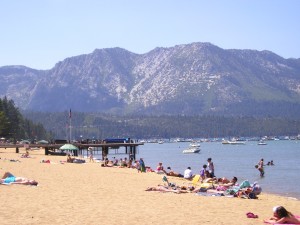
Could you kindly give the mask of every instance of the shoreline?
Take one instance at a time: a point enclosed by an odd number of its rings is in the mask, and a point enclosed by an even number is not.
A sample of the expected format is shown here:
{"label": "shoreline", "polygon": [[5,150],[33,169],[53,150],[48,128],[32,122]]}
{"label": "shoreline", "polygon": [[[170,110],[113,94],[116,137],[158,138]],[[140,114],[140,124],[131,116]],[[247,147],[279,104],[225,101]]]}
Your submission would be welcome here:
{"label": "shoreline", "polygon": [[[288,197],[262,192],[257,199],[250,199],[198,196],[193,193],[182,194],[151,192],[145,191],[147,187],[163,184],[162,176],[155,173],[138,173],[135,169],[102,167],[99,163],[76,164],[72,163],[59,163],[67,157],[44,155],[44,150],[34,150],[30,151],[31,158],[20,158],[21,154],[25,153],[25,149],[20,149],[20,153],[15,153],[14,149],[0,149],[0,168],[2,174],[8,170],[17,176],[21,176],[35,179],[40,183],[37,187],[21,185],[0,185],[4,204],[0,204],[3,213],[0,217],[3,224],[97,224],[101,223],[118,224],[226,224],[263,224],[263,220],[272,216],[272,207],[282,205],[295,214],[300,216],[300,202]],[[179,178],[168,177],[169,181],[179,185],[185,182]],[[258,215],[257,219],[250,219],[245,216],[248,211]],[[42,159],[49,160],[54,163],[39,163]],[[22,162],[12,162],[3,158],[19,160]]]}

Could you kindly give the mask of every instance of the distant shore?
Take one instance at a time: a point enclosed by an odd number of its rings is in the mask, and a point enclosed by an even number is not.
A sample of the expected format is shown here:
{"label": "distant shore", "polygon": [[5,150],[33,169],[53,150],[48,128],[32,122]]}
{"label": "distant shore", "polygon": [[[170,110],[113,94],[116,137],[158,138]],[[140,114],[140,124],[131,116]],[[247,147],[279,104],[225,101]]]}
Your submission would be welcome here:
{"label": "distant shore", "polygon": [[[15,149],[0,149],[0,168],[2,175],[5,171],[9,171],[16,175],[36,179],[39,183],[38,187],[17,185],[0,185],[2,203],[0,207],[2,212],[0,216],[1,224],[107,224],[229,224],[263,224],[262,220],[272,216],[272,207],[282,205],[295,214],[300,216],[300,201],[290,198],[262,193],[257,200],[252,200],[236,198],[198,196],[192,193],[184,194],[149,192],[144,191],[148,187],[163,184],[161,175],[153,173],[139,173],[134,169],[101,167],[99,163],[88,163],[83,164],[63,163],[67,157],[57,156],[45,156],[43,149],[30,151],[31,158],[20,158],[21,154],[25,153],[25,149],[20,149],[20,153],[15,153]],[[169,177],[170,182],[178,184],[187,184],[183,179]],[[258,215],[258,219],[250,219],[245,216],[248,211]],[[51,163],[41,163],[42,160],[49,160]]]}

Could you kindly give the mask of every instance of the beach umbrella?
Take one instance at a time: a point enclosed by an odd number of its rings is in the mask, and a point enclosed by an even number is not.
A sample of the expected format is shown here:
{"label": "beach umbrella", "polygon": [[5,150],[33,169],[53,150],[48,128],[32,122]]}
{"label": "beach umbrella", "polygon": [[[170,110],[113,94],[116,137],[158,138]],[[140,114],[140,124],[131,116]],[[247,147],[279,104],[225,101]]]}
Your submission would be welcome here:
{"label": "beach umbrella", "polygon": [[78,147],[75,146],[71,144],[65,144],[59,148],[60,150],[69,151],[73,151],[78,150]]}

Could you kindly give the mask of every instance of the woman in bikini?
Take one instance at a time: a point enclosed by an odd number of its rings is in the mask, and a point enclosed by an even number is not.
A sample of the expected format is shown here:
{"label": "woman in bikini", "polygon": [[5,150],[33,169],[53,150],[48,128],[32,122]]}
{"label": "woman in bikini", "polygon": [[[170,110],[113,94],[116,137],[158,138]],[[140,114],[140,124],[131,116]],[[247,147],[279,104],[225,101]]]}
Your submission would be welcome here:
{"label": "woman in bikini", "polygon": [[285,208],[281,206],[278,206],[273,208],[273,217],[267,220],[264,220],[265,223],[276,224],[300,224],[300,219],[295,217],[292,213],[288,212]]}
{"label": "woman in bikini", "polygon": [[5,172],[5,174],[3,176],[0,180],[0,184],[16,184],[31,185],[35,185],[35,187],[38,183],[37,181],[28,179],[28,178],[21,177],[17,177],[13,175],[13,174],[9,172]]}

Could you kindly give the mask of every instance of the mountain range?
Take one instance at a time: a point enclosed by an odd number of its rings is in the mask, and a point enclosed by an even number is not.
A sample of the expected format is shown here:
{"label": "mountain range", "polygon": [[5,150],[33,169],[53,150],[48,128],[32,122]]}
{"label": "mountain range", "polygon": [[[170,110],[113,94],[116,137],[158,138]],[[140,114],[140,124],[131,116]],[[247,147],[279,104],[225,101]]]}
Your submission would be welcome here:
{"label": "mountain range", "polygon": [[300,118],[300,59],[285,59],[270,51],[224,49],[209,43],[192,43],[166,48],[156,48],[146,54],[136,54],[121,48],[96,49],[92,53],[71,57],[59,62],[51,70],[38,70],[22,66],[6,66],[0,67],[0,97],[6,96],[14,101],[17,106],[23,110],[46,112],[59,112],[71,109],[75,111],[86,112],[100,112],[120,114],[185,115],[211,114],[237,116],[274,116],[296,118]]}

